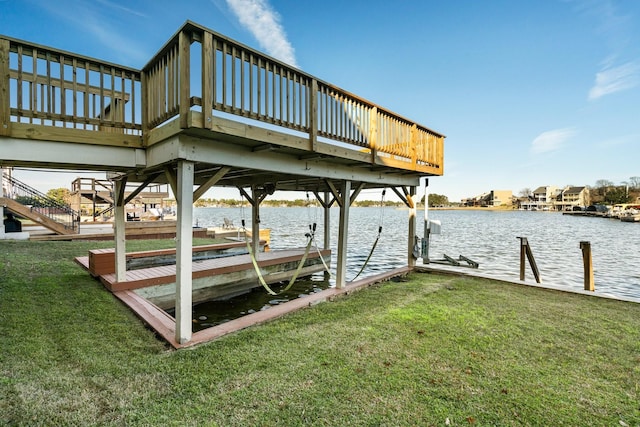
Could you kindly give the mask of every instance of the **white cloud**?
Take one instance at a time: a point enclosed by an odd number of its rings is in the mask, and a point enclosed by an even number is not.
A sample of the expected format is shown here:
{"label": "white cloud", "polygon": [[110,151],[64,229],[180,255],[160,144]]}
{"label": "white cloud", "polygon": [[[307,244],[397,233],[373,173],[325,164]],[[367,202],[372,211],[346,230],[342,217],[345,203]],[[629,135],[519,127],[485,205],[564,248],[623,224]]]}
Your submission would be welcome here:
{"label": "white cloud", "polygon": [[589,92],[589,99],[594,100],[606,95],[625,90],[630,89],[638,85],[640,81],[640,64],[637,62],[630,62],[616,67],[606,67],[601,71],[596,74],[596,80],[594,85]]}
{"label": "white cloud", "polygon": [[298,67],[296,62],[294,49],[288,40],[284,30],[280,22],[280,17],[277,13],[270,5],[267,0],[226,0],[229,6],[238,18],[242,25],[247,28],[256,39],[261,47],[266,50],[268,54],[294,67]]}
{"label": "white cloud", "polygon": [[563,128],[544,132],[533,140],[531,147],[531,151],[536,154],[549,152],[558,150],[569,140],[576,135],[576,130],[573,128]]}
{"label": "white cloud", "polygon": [[597,146],[608,149],[614,147],[619,147],[625,145],[632,145],[637,146],[638,142],[640,142],[640,134],[628,134],[630,135],[625,135],[601,141]]}
{"label": "white cloud", "polygon": [[133,9],[117,4],[111,1],[105,0],[97,0],[97,2],[117,10],[125,12],[139,17],[146,18],[147,16],[143,13]]}

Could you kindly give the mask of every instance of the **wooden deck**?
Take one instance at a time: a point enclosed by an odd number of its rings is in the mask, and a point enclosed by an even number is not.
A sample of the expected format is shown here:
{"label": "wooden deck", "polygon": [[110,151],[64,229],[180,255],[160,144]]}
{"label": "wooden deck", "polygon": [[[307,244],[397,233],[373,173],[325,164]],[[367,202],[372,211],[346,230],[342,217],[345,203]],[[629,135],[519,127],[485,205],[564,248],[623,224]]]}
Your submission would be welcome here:
{"label": "wooden deck", "polygon": [[[136,184],[138,193],[151,184],[169,184],[177,202],[177,248],[186,261],[192,245],[193,204],[214,186],[238,189],[252,207],[253,247],[257,247],[260,222],[259,207],[264,198],[278,190],[312,193],[323,207],[327,231],[331,206],[338,205],[340,209],[336,264],[336,287],[345,287],[349,208],[362,190],[390,188],[410,208],[407,247],[409,268],[416,262],[411,256],[415,234],[415,195],[422,178],[444,175],[444,135],[401,115],[188,20],[141,70],[0,35],[0,144],[4,147],[0,166],[78,170],[104,172],[114,182],[115,244],[124,253],[126,190],[128,184]],[[103,276],[104,284],[117,293],[177,279],[179,292],[175,292],[178,342],[190,342],[192,281],[222,271],[251,267],[248,258],[238,257],[236,265],[225,265],[221,259],[194,263],[191,276],[188,260],[177,278],[175,268],[126,272],[126,281],[116,282],[112,274]],[[119,259],[116,272],[125,276],[124,263]],[[273,261],[267,256],[259,262],[263,266]],[[436,103],[439,99],[424,99]]]}
{"label": "wooden deck", "polygon": [[147,65],[140,70],[0,35],[0,140],[4,145],[2,165],[109,171],[130,183],[171,184],[172,163],[179,159],[195,161],[195,185],[206,185],[196,193],[196,200],[211,184],[246,188],[264,182],[274,183],[276,189],[324,192],[337,188],[342,179],[353,179],[367,188],[416,185],[421,176],[443,175],[444,135],[192,22],[186,22]]}

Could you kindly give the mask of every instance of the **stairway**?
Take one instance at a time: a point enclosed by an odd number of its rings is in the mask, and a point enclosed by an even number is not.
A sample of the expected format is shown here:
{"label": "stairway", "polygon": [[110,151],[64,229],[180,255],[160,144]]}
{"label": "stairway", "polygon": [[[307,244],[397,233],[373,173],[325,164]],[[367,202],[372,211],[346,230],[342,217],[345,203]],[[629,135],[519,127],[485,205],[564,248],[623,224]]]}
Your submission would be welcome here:
{"label": "stairway", "polygon": [[0,197],[0,204],[10,211],[19,216],[31,220],[36,223],[43,226],[57,234],[75,234],[79,233],[80,214],[72,209],[67,205],[60,202],[44,194],[22,182],[4,173],[2,181],[8,190],[7,193],[11,197]]}

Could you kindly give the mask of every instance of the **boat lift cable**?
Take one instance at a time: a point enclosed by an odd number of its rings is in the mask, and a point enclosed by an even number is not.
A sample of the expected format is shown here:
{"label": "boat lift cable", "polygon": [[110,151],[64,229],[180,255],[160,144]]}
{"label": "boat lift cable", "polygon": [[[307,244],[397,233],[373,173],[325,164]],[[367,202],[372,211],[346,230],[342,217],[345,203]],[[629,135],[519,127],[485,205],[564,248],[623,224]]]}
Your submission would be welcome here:
{"label": "boat lift cable", "polygon": [[364,263],[357,274],[350,280],[347,282],[352,282],[357,279],[364,270],[369,262],[371,258],[380,239],[383,227],[385,200],[386,189],[383,189],[381,197],[381,204],[380,209],[378,229],[378,233],[376,238],[368,255]]}
{"label": "boat lift cable", "polygon": [[[309,224],[310,233],[306,234],[308,241],[303,255],[294,274],[291,278],[287,286],[279,292],[275,292],[266,282],[258,264],[255,254],[247,236],[247,230],[245,224],[245,218],[243,217],[241,221],[242,226],[241,229],[244,235],[246,246],[257,276],[261,284],[270,295],[276,296],[288,291],[293,286],[299,275],[309,254],[313,240],[313,234],[315,231],[315,222],[312,228]],[[244,215],[244,210],[242,210],[242,215]]]}
{"label": "boat lift cable", "polygon": [[[311,238],[314,242],[315,249],[323,265],[325,270],[331,278],[335,279],[335,276],[325,261],[323,256],[319,248],[318,243],[315,238],[315,229],[317,222],[318,210],[317,201],[314,201],[313,208],[314,206],[313,222],[311,220],[311,208],[312,204],[308,192],[307,193],[307,207],[308,205],[307,215],[309,220],[309,224],[313,223],[313,228],[312,230],[310,224],[310,232]],[[328,229],[323,231],[327,234]]]}

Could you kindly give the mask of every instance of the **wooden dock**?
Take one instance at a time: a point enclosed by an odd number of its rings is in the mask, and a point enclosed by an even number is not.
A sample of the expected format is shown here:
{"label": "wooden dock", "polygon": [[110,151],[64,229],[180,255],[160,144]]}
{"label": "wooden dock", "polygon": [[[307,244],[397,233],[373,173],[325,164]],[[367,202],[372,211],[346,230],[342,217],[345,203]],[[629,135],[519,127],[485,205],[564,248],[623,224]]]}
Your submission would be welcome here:
{"label": "wooden dock", "polygon": [[[169,309],[175,307],[176,279],[176,264],[126,270],[126,280],[117,281],[113,265],[105,265],[104,260],[115,262],[112,250],[95,250],[86,257],[77,257],[76,261],[97,277],[106,288],[114,293],[122,291],[132,291],[163,309]],[[194,261],[192,265],[192,297],[194,303],[215,299],[224,299],[244,293],[260,285],[250,255],[242,254]],[[264,280],[269,284],[289,280],[293,275],[305,252],[305,248],[260,252],[257,262]],[[324,258],[326,264],[330,263],[331,251],[312,248],[300,272],[300,278],[325,270],[320,257]],[[158,256],[163,255],[168,251],[156,251]],[[155,251],[148,251],[145,256],[153,256]]]}

